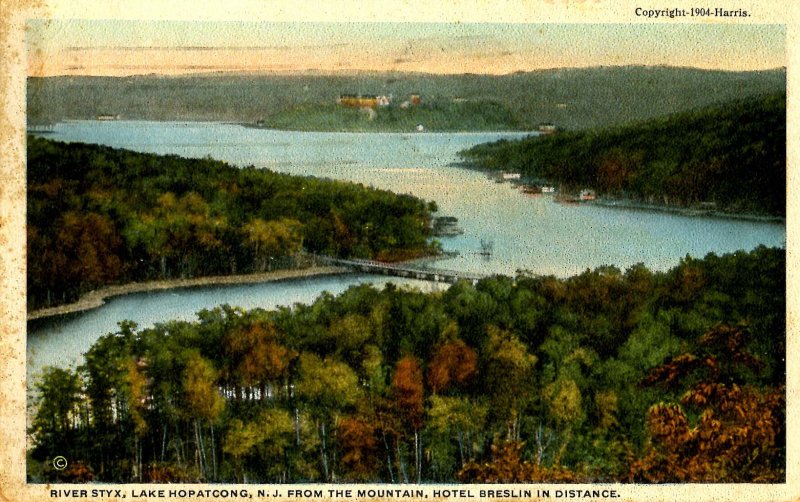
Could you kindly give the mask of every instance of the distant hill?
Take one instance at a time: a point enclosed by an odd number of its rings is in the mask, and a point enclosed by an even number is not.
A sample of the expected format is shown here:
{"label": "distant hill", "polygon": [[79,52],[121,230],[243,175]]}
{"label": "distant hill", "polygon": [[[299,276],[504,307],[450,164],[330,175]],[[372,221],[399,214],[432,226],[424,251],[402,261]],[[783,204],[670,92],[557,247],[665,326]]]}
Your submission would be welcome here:
{"label": "distant hill", "polygon": [[752,72],[726,72],[686,68],[629,66],[542,70],[501,76],[479,75],[436,75],[409,73],[363,73],[352,75],[241,75],[217,74],[171,77],[153,75],[125,77],[64,77],[30,78],[28,82],[29,123],[67,119],[92,119],[104,114],[117,115],[124,119],[256,122],[260,120],[279,122],[299,109],[332,105],[340,94],[371,94],[392,95],[398,104],[413,94],[421,95],[424,103],[491,102],[514,112],[507,120],[529,130],[546,121],[567,130],[620,125],[694,108],[720,101],[786,90],[786,69]]}
{"label": "distant hill", "polygon": [[631,126],[585,131],[564,132],[549,136],[533,137],[518,141],[504,141],[480,145],[462,153],[462,157],[476,166],[492,169],[520,171],[528,176],[562,184],[564,190],[576,190],[586,187],[595,189],[602,195],[665,205],[714,208],[724,211],[776,215],[785,215],[786,167],[786,93],[773,94],[738,100],[655,119]]}

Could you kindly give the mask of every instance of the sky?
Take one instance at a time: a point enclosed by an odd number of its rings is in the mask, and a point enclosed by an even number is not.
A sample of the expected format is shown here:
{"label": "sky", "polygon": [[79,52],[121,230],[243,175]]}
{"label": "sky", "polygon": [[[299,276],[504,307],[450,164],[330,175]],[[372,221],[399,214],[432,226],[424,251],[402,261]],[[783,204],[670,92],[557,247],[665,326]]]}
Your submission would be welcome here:
{"label": "sky", "polygon": [[786,31],[782,25],[736,24],[547,24],[336,22],[243,22],[95,20],[31,20],[26,28],[29,76],[80,75],[117,76],[154,73],[169,75],[212,72],[262,72],[295,73],[303,72],[406,71],[444,74],[502,74],[551,68],[632,65],[667,65],[729,70],[758,70],[786,66]]}

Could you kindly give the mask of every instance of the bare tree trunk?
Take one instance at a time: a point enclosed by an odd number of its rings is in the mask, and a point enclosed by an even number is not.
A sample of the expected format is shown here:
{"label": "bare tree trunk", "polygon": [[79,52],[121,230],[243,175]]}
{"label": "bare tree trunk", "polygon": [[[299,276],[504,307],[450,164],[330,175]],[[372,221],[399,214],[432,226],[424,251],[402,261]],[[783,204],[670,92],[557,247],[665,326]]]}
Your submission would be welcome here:
{"label": "bare tree trunk", "polygon": [[390,483],[395,483],[394,475],[392,467],[391,454],[391,450],[388,443],[386,436],[385,431],[382,430],[382,436],[385,447],[386,455],[387,467],[389,472],[390,478]]}
{"label": "bare tree trunk", "polygon": [[141,477],[139,469],[140,465],[140,457],[139,459],[140,451],[139,444],[140,440],[137,434],[135,441],[134,448],[135,452],[134,457],[134,462],[132,479],[137,480],[135,481],[141,482]]}
{"label": "bare tree trunk", "polygon": [[166,448],[167,426],[162,423],[163,427],[162,441],[161,454],[161,462],[164,462],[166,450]]}
{"label": "bare tree trunk", "polygon": [[212,458],[212,472],[213,480],[216,481],[217,479],[217,468],[216,449],[214,431],[213,422],[210,425],[211,438]]}
{"label": "bare tree trunk", "polygon": [[326,446],[326,434],[324,421],[322,421],[319,429],[321,432],[321,458],[323,466],[325,480],[328,481],[329,479],[329,472],[327,455]]}
{"label": "bare tree trunk", "polygon": [[[330,473],[331,471],[330,478],[330,482],[336,482],[336,467],[337,463],[336,454],[336,450],[334,447],[331,452]],[[336,435],[336,431],[334,428],[334,443],[335,444]]]}
{"label": "bare tree trunk", "polygon": [[299,410],[296,406],[294,409],[295,413],[295,421],[294,419],[295,425],[296,446],[300,447],[300,427]]}
{"label": "bare tree trunk", "polygon": [[206,475],[206,469],[203,456],[203,450],[201,437],[199,427],[198,419],[195,419],[194,422],[195,435],[196,447],[196,456],[198,467],[204,478]]}
{"label": "bare tree trunk", "polygon": [[178,442],[173,442],[176,452],[177,459],[179,467],[183,468],[184,464],[184,460],[186,457],[184,450],[183,452],[184,446],[182,441],[180,438],[180,434],[176,424],[176,441]]}
{"label": "bare tree trunk", "polygon": [[461,465],[462,469],[463,468],[465,464],[464,445],[464,436],[463,432],[459,429],[458,431],[457,438],[459,449]]}
{"label": "bare tree trunk", "polygon": [[399,437],[396,445],[397,453],[397,457],[399,464],[399,469],[402,476],[402,483],[408,483],[408,478],[405,467],[402,453],[400,447],[400,442]]}
{"label": "bare tree trunk", "polygon": [[553,439],[553,435],[550,431],[545,441],[545,436],[543,428],[540,423],[535,434],[536,446],[537,446],[536,461],[537,465],[540,465],[543,460],[545,453]]}
{"label": "bare tree trunk", "polygon": [[421,444],[419,435],[419,431],[415,429],[414,433],[415,455],[416,482],[418,485],[421,481],[421,472],[422,468],[421,463]]}
{"label": "bare tree trunk", "polygon": [[143,447],[141,442],[138,438],[137,441],[139,443],[138,452],[139,461],[138,463],[139,481],[142,482],[143,468],[143,458],[142,460],[143,454]]}

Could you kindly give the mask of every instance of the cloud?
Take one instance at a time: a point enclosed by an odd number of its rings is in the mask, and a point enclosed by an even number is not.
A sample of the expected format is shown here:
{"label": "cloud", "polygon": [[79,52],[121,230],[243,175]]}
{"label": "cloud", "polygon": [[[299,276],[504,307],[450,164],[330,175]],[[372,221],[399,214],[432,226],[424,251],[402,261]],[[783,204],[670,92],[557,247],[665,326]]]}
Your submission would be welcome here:
{"label": "cloud", "polygon": [[282,51],[323,49],[329,48],[346,47],[350,45],[345,43],[338,43],[334,44],[309,45],[291,46],[287,45],[273,46],[237,46],[233,45],[225,46],[114,46],[110,45],[102,46],[73,46],[65,47],[64,50],[70,52],[80,52],[98,50],[137,51],[184,51],[188,52],[199,51],[224,51],[228,50],[241,51]]}
{"label": "cloud", "polygon": [[65,48],[65,51],[74,52],[79,52],[97,50],[134,51],[185,51],[189,52],[194,51],[238,50],[290,50],[291,48],[287,46],[263,46],[259,47],[255,46],[251,47],[223,46],[129,46],[72,46]]}
{"label": "cloud", "polygon": [[500,59],[516,55],[513,51],[506,50],[498,51],[479,52],[466,55],[470,58],[474,60],[487,60],[485,59],[494,60]]}

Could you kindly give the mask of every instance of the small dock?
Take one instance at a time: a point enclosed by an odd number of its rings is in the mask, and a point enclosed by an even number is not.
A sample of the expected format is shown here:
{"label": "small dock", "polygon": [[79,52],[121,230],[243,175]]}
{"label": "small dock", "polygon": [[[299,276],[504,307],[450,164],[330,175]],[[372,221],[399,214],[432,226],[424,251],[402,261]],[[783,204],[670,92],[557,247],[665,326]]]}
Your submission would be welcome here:
{"label": "small dock", "polygon": [[54,132],[55,124],[54,122],[47,121],[41,122],[29,122],[26,127],[26,133],[50,133]]}

